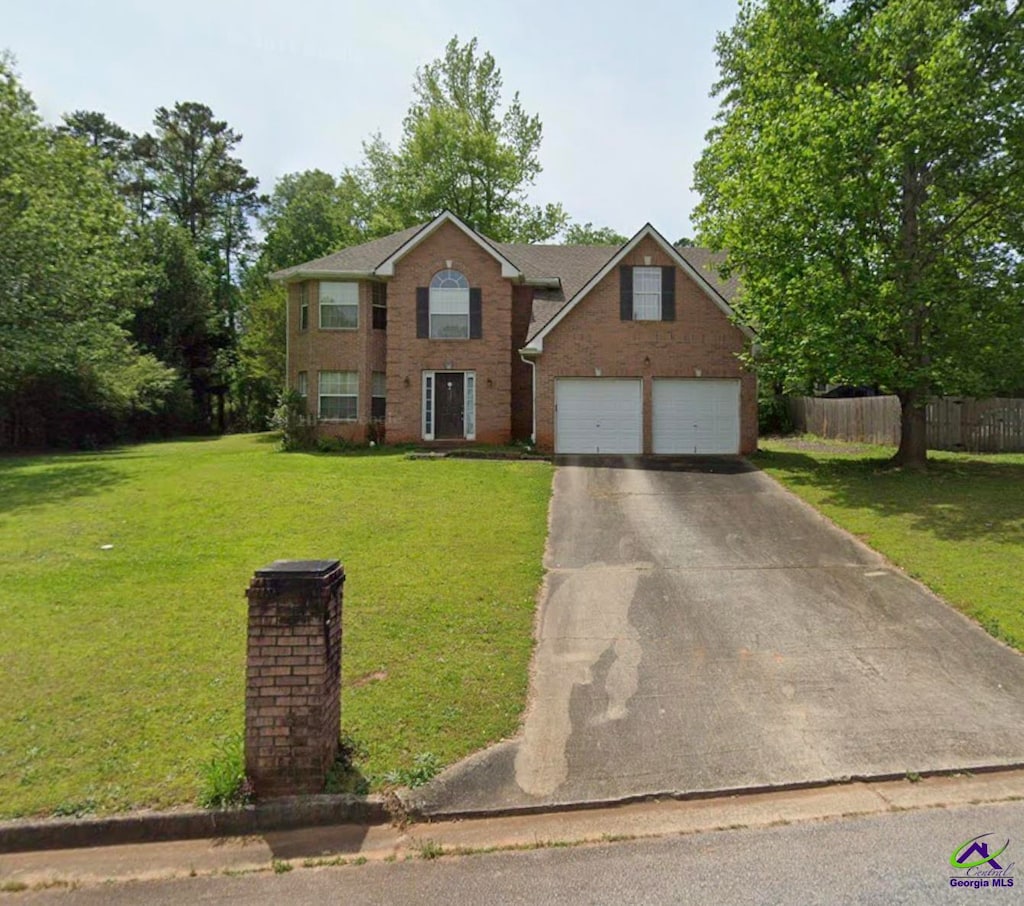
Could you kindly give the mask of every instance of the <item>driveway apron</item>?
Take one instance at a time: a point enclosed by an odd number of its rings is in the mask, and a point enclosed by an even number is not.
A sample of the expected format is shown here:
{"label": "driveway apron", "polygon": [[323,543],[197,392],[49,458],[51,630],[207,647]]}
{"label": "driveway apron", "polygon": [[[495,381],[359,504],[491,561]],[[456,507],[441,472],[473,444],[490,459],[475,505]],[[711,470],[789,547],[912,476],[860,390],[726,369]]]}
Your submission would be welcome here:
{"label": "driveway apron", "polygon": [[656,463],[629,459],[599,462],[569,459],[556,472],[531,694],[521,737],[495,746],[457,765],[418,793],[418,805],[427,813],[478,812],[626,799],[646,795],[699,793],[885,775],[1024,763],[1024,660],[757,470],[738,460]]}

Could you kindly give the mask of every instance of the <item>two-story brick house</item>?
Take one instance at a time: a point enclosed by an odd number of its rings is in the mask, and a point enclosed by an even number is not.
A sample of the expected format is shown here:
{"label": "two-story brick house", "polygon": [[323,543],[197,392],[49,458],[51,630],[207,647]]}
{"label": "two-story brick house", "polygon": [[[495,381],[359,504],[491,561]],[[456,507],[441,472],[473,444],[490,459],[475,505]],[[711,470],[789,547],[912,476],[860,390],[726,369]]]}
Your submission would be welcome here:
{"label": "two-story brick house", "polygon": [[474,441],[495,444],[532,439],[540,449],[562,453],[749,453],[756,448],[756,383],[738,357],[751,333],[730,321],[734,284],[719,280],[708,267],[710,256],[701,249],[676,249],[648,224],[622,247],[554,246],[496,243],[446,211],[432,221],[274,274],[287,285],[288,385],[305,395],[323,433],[363,441],[373,420],[383,420],[388,442]]}

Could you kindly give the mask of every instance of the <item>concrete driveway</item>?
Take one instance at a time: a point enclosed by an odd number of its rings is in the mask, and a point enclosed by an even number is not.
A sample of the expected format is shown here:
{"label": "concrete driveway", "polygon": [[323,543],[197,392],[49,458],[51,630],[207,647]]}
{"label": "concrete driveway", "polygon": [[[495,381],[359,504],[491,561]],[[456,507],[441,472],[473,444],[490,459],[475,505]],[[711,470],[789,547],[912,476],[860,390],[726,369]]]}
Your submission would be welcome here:
{"label": "concrete driveway", "polygon": [[419,805],[437,814],[625,799],[644,795],[705,792],[894,774],[1024,763],[1024,660],[762,474],[739,460],[667,464],[622,460],[598,463],[567,460],[556,473],[531,696],[522,735],[461,762],[418,793]]}

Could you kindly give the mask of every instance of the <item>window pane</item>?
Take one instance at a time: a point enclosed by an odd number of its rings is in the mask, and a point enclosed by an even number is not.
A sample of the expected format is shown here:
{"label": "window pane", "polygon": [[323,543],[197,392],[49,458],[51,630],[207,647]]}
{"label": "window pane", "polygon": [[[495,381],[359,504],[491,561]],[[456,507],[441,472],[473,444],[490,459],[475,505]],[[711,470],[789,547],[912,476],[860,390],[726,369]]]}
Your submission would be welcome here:
{"label": "window pane", "polygon": [[633,271],[633,284],[634,292],[645,293],[660,293],[661,289],[661,269],[656,267],[635,267]]}
{"label": "window pane", "polygon": [[355,420],[357,415],[357,399],[352,396],[323,396],[320,400],[320,417],[324,419],[345,420]]}
{"label": "window pane", "polygon": [[320,372],[319,379],[319,391],[321,395],[340,393],[342,374],[341,372],[326,372]]}
{"label": "window pane", "polygon": [[467,436],[475,436],[475,374],[467,373],[465,377],[464,423],[465,432]]}
{"label": "window pane", "polygon": [[358,326],[358,306],[350,305],[339,305],[322,303],[320,307],[320,327],[325,328],[354,328]]}
{"label": "window pane", "polygon": [[633,316],[635,320],[661,320],[661,269],[657,267],[633,267]]}
{"label": "window pane", "polygon": [[373,397],[386,397],[386,374],[383,372],[372,372],[372,388],[371,392]]}
{"label": "window pane", "polygon": [[319,283],[320,291],[319,299],[321,303],[326,303],[358,305],[358,284],[350,282],[323,282]]}
{"label": "window pane", "polygon": [[387,284],[381,283],[373,283],[371,292],[372,308],[372,328],[386,330],[387,326]]}
{"label": "window pane", "polygon": [[308,394],[308,376],[307,372],[299,372],[297,376],[297,391],[301,396],[306,397]]}
{"label": "window pane", "polygon": [[453,270],[443,270],[434,275],[430,284],[430,289],[443,288],[460,288],[468,290],[469,286],[467,278],[460,272]]}
{"label": "window pane", "polygon": [[430,294],[430,314],[452,315],[457,314],[469,314],[469,289],[431,289]]}
{"label": "window pane", "polygon": [[378,420],[384,420],[386,417],[386,400],[382,397],[373,397],[371,400],[371,418]]}
{"label": "window pane", "polygon": [[320,372],[320,380],[319,389],[321,395],[356,394],[358,390],[358,372]]}
{"label": "window pane", "polygon": [[445,315],[431,315],[430,334],[431,338],[469,338],[469,315]]}
{"label": "window pane", "polygon": [[660,293],[654,294],[638,294],[634,293],[634,320],[661,320],[661,297]]}

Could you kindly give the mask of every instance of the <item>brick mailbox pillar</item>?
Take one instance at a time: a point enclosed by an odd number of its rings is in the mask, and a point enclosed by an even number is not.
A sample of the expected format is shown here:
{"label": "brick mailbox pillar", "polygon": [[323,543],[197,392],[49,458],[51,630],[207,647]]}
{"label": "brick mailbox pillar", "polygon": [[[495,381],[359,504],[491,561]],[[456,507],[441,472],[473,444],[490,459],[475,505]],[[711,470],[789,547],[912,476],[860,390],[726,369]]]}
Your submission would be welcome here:
{"label": "brick mailbox pillar", "polygon": [[258,797],[322,792],[325,776],[337,756],[340,725],[341,624],[344,571],[338,560],[282,560],[256,571],[246,593],[248,600],[248,627],[245,738],[246,771]]}

